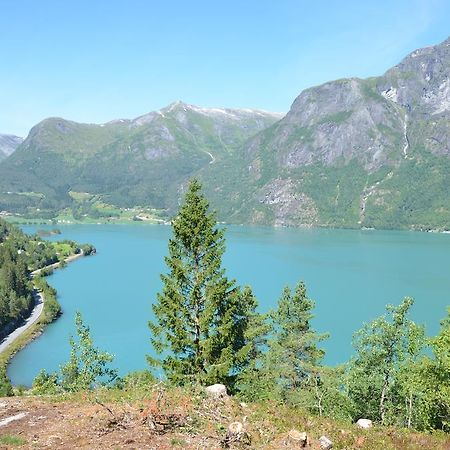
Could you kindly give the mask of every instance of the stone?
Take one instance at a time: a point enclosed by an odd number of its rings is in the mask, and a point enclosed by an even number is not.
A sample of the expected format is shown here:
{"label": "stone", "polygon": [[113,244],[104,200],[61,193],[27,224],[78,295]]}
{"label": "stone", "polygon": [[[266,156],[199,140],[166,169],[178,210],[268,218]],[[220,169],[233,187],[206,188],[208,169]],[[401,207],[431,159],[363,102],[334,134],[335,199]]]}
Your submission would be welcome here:
{"label": "stone", "polygon": [[289,431],[288,436],[288,443],[294,448],[304,448],[308,446],[309,444],[309,439],[306,432],[300,432],[295,429],[293,429]]}
{"label": "stone", "polygon": [[228,433],[232,434],[233,435],[238,435],[242,433],[243,431],[243,424],[240,422],[236,421],[229,424],[228,429]]}
{"label": "stone", "polygon": [[331,440],[327,437],[325,436],[321,436],[319,439],[320,448],[323,450],[329,450],[333,448],[333,444]]}
{"label": "stone", "polygon": [[242,444],[249,445],[251,442],[250,437],[244,429],[244,426],[242,422],[237,421],[229,424],[226,435],[222,443],[226,449],[230,446],[230,444],[238,442]]}
{"label": "stone", "polygon": [[218,399],[222,399],[228,397],[227,390],[224,384],[215,384],[209,386],[205,388],[205,390],[208,396]]}
{"label": "stone", "polygon": [[356,423],[357,426],[361,428],[366,429],[373,427],[373,423],[371,420],[367,419],[360,418]]}

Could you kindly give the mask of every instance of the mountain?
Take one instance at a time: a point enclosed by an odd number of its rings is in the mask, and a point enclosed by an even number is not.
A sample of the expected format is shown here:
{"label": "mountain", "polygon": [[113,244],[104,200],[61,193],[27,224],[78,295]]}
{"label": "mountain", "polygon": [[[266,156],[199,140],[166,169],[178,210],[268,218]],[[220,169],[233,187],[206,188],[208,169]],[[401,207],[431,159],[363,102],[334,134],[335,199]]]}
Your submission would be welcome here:
{"label": "mountain", "polygon": [[[382,76],[362,80],[355,78],[338,80],[305,90],[297,98],[286,116],[248,141],[243,148],[239,188],[233,192],[227,192],[227,198],[239,197],[227,215],[232,221],[292,225],[306,225],[391,228],[449,228],[450,220],[450,39],[439,45],[415,51]],[[215,191],[230,188],[224,179],[223,186],[215,187]]]}
{"label": "mountain", "polygon": [[0,161],[1,161],[13,153],[23,140],[23,138],[12,135],[6,134],[0,134]]}
{"label": "mountain", "polygon": [[48,119],[35,126],[14,154],[0,165],[0,209],[31,214],[39,207],[39,214],[51,215],[62,208],[72,207],[79,192],[118,207],[145,206],[162,210],[168,216],[175,211],[187,180],[194,175],[202,180],[213,207],[218,209],[220,219],[228,222],[272,225],[426,229],[448,229],[450,222],[450,38],[441,44],[415,51],[382,76],[365,79],[352,78],[333,81],[303,91],[295,100],[286,116],[251,110],[207,109],[178,102],[163,109],[132,120],[118,120],[102,125],[79,124],[61,119]]}
{"label": "mountain", "polygon": [[172,209],[177,205],[180,186],[190,177],[204,167],[211,165],[224,158],[232,158],[247,139],[281,118],[280,114],[254,110],[220,109],[205,109],[179,102],[162,109],[131,120],[116,120],[102,125],[82,124],[58,118],[49,118],[36,125],[22,144],[0,169],[0,210],[11,210],[23,213],[38,208],[41,214],[49,214],[73,204],[73,193],[88,193],[100,196],[103,202],[121,207],[147,205],[157,209]]}

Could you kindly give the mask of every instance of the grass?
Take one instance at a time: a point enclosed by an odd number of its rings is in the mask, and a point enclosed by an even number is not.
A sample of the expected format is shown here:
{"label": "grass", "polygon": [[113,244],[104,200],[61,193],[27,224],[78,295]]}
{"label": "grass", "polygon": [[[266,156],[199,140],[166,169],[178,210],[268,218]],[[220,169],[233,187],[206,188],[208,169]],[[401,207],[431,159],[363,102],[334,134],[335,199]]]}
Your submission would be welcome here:
{"label": "grass", "polygon": [[27,442],[23,437],[7,434],[0,436],[0,445],[15,446],[20,446],[24,445]]}

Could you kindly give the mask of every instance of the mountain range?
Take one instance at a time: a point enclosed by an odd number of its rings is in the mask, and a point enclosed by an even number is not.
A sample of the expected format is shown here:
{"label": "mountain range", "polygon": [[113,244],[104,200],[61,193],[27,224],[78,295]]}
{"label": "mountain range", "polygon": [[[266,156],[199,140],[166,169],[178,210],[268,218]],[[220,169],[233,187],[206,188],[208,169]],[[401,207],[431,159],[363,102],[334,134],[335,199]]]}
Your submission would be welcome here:
{"label": "mountain range", "polygon": [[207,109],[179,102],[133,120],[117,120],[101,125],[81,124],[58,118],[47,119],[35,126],[13,154],[0,163],[0,210],[32,215],[38,213],[50,217],[62,209],[74,207],[79,198],[74,193],[89,194],[91,199],[124,208],[138,206],[155,208],[168,217],[175,211],[188,179],[195,175],[200,178],[220,220],[232,223],[248,223],[265,225],[429,229],[448,229],[450,225],[450,38],[439,45],[416,50],[382,76],[365,79],[352,78],[337,80],[304,90],[295,100],[286,115],[243,109]]}
{"label": "mountain range", "polygon": [[13,153],[17,148],[23,141],[23,138],[17,136],[6,134],[0,134],[0,161],[1,161]]}

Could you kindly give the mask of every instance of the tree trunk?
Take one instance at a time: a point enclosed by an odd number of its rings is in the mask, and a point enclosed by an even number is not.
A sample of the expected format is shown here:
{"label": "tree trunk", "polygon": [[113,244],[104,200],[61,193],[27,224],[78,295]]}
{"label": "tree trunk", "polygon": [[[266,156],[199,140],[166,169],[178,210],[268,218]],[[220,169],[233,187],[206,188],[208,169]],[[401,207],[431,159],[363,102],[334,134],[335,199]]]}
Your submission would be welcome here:
{"label": "tree trunk", "polygon": [[385,376],[379,404],[379,410],[382,424],[385,424],[385,402],[386,398],[387,390],[389,386],[389,374],[385,372]]}
{"label": "tree trunk", "polygon": [[318,386],[317,379],[315,376],[315,391],[317,400],[317,404],[319,412],[319,416],[321,417],[323,413],[322,404],[323,395],[321,395]]}
{"label": "tree trunk", "polygon": [[412,415],[413,401],[413,397],[412,392],[409,393],[408,404],[408,416],[407,427],[411,429]]}

